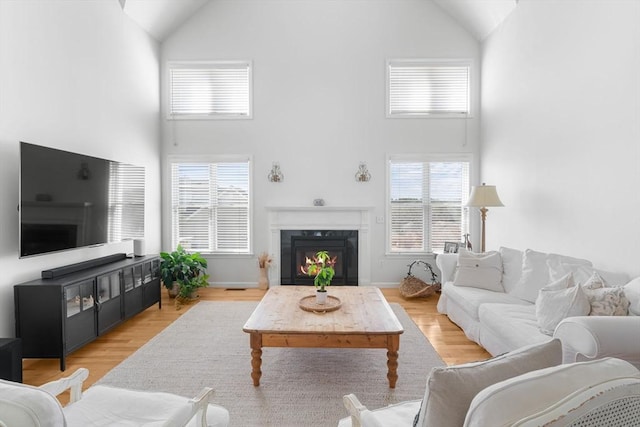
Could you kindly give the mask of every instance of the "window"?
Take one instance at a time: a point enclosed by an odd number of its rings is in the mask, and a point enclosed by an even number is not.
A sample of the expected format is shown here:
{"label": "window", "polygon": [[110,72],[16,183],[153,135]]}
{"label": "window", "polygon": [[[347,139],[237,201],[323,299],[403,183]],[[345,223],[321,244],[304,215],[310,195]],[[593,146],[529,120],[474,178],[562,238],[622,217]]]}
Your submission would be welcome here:
{"label": "window", "polygon": [[468,116],[470,112],[470,65],[466,62],[445,62],[406,60],[395,60],[387,62],[387,117],[423,117],[427,116],[442,117]]}
{"label": "window", "polygon": [[250,161],[246,159],[215,162],[171,162],[172,235],[172,248],[181,245],[187,250],[208,253],[250,253]]}
{"label": "window", "polygon": [[169,63],[169,103],[168,110],[169,118],[179,119],[218,118],[251,118],[251,63],[247,61],[226,61],[224,62],[191,62]]}
{"label": "window", "polygon": [[450,159],[393,159],[389,160],[389,203],[388,207],[389,229],[389,251],[395,253],[443,251],[445,241],[460,242],[463,235],[467,233],[469,221],[468,210],[465,206],[469,193],[470,160]]}
{"label": "window", "polygon": [[145,168],[116,162],[109,162],[108,231],[108,242],[117,242],[127,239],[144,237],[145,191]]}

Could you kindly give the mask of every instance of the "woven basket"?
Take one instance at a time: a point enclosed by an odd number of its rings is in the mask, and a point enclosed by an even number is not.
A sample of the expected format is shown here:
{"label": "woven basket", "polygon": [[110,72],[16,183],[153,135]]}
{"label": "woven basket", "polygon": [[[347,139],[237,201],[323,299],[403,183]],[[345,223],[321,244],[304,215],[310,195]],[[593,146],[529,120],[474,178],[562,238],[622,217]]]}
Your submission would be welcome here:
{"label": "woven basket", "polygon": [[431,295],[440,290],[440,283],[436,283],[428,284],[413,275],[409,275],[404,278],[400,284],[399,289],[401,296],[405,298],[409,298],[426,297]]}

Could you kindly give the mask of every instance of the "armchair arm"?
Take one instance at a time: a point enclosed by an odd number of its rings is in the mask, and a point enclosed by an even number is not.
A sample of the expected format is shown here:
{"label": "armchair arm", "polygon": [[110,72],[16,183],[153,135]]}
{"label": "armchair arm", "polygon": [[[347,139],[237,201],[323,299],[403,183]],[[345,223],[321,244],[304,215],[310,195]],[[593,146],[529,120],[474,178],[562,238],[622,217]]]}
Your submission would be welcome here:
{"label": "armchair arm", "polygon": [[197,396],[189,400],[192,405],[192,413],[194,413],[195,426],[200,427],[207,427],[207,412],[209,403],[213,393],[213,389],[205,386]]}
{"label": "armchair arm", "polygon": [[82,395],[82,383],[88,378],[89,372],[87,368],[79,368],[69,376],[43,384],[39,388],[44,390],[56,396],[70,388],[70,403],[73,403],[81,399]]}
{"label": "armchair arm", "polygon": [[442,254],[438,254],[436,258],[436,265],[441,273],[441,284],[443,285],[447,282],[454,281],[458,258],[458,254],[444,253]]}
{"label": "armchair arm", "polygon": [[557,326],[553,336],[561,340],[563,351],[563,363],[569,363],[605,357],[613,357],[625,360],[640,368],[640,316],[578,316],[564,319]]}
{"label": "armchair arm", "polygon": [[350,414],[352,423],[352,427],[361,427],[360,417],[361,413],[367,409],[358,399],[354,394],[348,394],[343,397],[343,402],[345,407]]}

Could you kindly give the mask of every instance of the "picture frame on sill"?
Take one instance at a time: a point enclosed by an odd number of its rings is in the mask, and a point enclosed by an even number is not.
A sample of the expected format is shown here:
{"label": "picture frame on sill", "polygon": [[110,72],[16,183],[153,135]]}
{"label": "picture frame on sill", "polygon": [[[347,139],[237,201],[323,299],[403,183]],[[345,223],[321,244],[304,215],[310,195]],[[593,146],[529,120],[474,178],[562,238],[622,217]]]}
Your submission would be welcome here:
{"label": "picture frame on sill", "polygon": [[444,253],[458,253],[458,251],[460,244],[459,242],[445,242],[444,247]]}

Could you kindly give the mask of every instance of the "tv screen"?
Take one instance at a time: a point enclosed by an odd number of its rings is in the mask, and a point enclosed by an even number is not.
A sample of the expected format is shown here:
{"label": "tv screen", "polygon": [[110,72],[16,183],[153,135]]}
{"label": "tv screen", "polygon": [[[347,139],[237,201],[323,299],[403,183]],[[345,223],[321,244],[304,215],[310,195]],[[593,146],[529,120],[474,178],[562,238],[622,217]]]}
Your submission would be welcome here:
{"label": "tv screen", "polygon": [[20,239],[19,244],[20,258],[29,256],[144,237],[145,172],[143,167],[32,144],[20,142],[20,181],[19,197]]}

